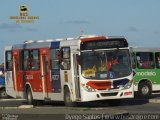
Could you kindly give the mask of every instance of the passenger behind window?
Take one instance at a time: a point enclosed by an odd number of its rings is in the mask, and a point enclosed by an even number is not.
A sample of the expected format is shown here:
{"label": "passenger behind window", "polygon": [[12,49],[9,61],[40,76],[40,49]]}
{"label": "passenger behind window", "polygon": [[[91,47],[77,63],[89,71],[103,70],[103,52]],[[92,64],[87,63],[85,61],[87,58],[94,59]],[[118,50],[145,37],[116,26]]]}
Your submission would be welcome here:
{"label": "passenger behind window", "polygon": [[142,62],[139,55],[138,57],[137,55],[137,66],[140,68],[142,68]]}
{"label": "passenger behind window", "polygon": [[156,67],[159,68],[160,68],[160,55],[159,53],[156,57]]}
{"label": "passenger behind window", "polygon": [[152,66],[151,65],[151,61],[147,60],[145,61],[143,61],[142,66],[144,68],[151,68]]}

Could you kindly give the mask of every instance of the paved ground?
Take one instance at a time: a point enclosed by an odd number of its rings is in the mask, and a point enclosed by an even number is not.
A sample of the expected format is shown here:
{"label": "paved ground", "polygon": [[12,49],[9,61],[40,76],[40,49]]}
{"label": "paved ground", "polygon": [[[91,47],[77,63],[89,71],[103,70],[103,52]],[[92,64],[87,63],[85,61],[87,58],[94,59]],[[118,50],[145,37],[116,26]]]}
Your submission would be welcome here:
{"label": "paved ground", "polygon": [[[107,105],[109,104],[100,102],[94,102],[79,104],[78,107],[65,107],[63,103],[61,102],[47,102],[44,104],[38,106],[26,105],[26,100],[16,99],[1,99],[0,102],[0,118],[2,118],[2,120],[13,120],[11,119],[18,120],[55,120],[53,119],[60,120],[92,120],[90,119],[97,120],[104,120],[108,119],[108,115],[121,115],[126,116],[134,114],[135,115],[139,114],[156,115],[160,115],[160,109],[159,105],[160,101],[160,95],[158,94],[159,95],[154,95],[149,99],[136,99],[138,98],[133,99],[123,100],[121,105],[120,106],[112,107]],[[159,118],[160,120],[160,116],[158,116]]]}
{"label": "paved ground", "polygon": [[[114,115],[118,116],[123,115],[127,115],[129,114],[126,110],[108,107],[91,107],[91,105],[84,107],[84,105],[77,107],[66,107],[61,103],[47,103],[47,106],[46,104],[44,105],[33,107],[35,106],[29,105],[24,105],[8,107],[1,107],[0,110],[0,118],[2,118],[2,120],[10,120],[12,118],[16,120],[56,120],[93,120],[91,119],[98,120],[103,120],[108,119],[109,115]],[[93,103],[92,102],[92,106],[96,106],[98,105],[93,105],[95,103]],[[15,102],[19,102],[21,101],[17,101]],[[6,117],[7,119],[5,119]],[[10,119],[8,119],[9,117]],[[104,118],[105,116],[105,119]]]}

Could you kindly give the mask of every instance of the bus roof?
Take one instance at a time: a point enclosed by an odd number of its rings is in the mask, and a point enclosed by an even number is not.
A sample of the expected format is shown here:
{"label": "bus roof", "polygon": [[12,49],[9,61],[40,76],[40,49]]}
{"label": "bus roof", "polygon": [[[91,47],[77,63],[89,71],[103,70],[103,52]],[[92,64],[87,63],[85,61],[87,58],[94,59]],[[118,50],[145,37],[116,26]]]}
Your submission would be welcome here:
{"label": "bus roof", "polygon": [[46,47],[51,48],[49,47],[54,48],[60,47],[59,46],[60,44],[64,46],[67,45],[73,46],[77,45],[81,42],[84,42],[98,40],[114,39],[121,39],[126,40],[125,37],[121,36],[105,36],[89,35],[81,35],[81,36],[70,38],[71,37],[58,39],[41,40],[36,40],[38,41],[32,40],[28,40],[26,41],[22,44],[15,44],[9,48],[9,45],[8,48],[6,46],[6,50],[9,49],[27,49],[40,48],[44,48]]}
{"label": "bus roof", "polygon": [[9,46],[5,46],[5,50],[10,51],[8,50],[12,50],[12,46],[11,45]]}
{"label": "bus roof", "polygon": [[87,37],[80,37],[80,39],[83,43],[84,42],[90,41],[97,40],[99,39],[99,40],[112,39],[127,39],[125,37],[121,36],[89,36]]}
{"label": "bus roof", "polygon": [[136,52],[160,52],[160,48],[149,48],[145,47],[147,48],[143,47],[136,47],[138,48],[133,48],[133,51]]}
{"label": "bus roof", "polygon": [[32,42],[34,43],[29,43],[25,44],[27,43],[21,44],[17,44],[13,45],[13,50],[16,49],[26,49],[39,48],[50,47],[50,43],[48,42],[43,42],[43,44],[40,42]]}

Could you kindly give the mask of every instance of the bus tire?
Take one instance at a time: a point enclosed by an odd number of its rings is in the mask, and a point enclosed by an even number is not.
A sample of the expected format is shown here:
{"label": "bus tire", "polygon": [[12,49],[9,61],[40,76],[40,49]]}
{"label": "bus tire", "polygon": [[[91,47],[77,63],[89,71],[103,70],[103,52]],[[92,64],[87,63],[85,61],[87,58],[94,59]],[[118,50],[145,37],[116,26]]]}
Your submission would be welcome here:
{"label": "bus tire", "polygon": [[138,91],[138,96],[141,98],[149,98],[152,92],[151,84],[148,82],[143,82],[139,84]]}
{"label": "bus tire", "polygon": [[108,105],[111,106],[119,106],[121,103],[121,99],[113,99],[111,100],[107,100]]}
{"label": "bus tire", "polygon": [[6,93],[6,92],[5,88],[4,88],[0,90],[0,99],[4,99],[8,97]]}
{"label": "bus tire", "polygon": [[33,100],[33,96],[30,88],[28,88],[27,91],[27,101],[28,105],[37,105],[35,100]]}
{"label": "bus tire", "polygon": [[71,107],[75,106],[75,103],[72,102],[71,95],[69,89],[66,87],[65,86],[64,93],[64,100],[65,106]]}

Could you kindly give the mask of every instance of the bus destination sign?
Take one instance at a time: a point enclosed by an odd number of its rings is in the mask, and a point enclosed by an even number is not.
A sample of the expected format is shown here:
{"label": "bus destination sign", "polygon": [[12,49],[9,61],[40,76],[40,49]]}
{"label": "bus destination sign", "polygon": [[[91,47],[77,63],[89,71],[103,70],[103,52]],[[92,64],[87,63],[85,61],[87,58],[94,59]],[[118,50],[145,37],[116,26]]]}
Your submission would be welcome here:
{"label": "bus destination sign", "polygon": [[103,40],[105,39],[101,40],[97,40],[93,41],[82,42],[81,45],[81,50],[87,50],[100,49],[115,48],[115,47],[118,48],[124,47],[128,47],[128,43],[127,43],[126,39],[121,39],[123,38],[119,39],[115,38],[117,39],[109,39]]}

